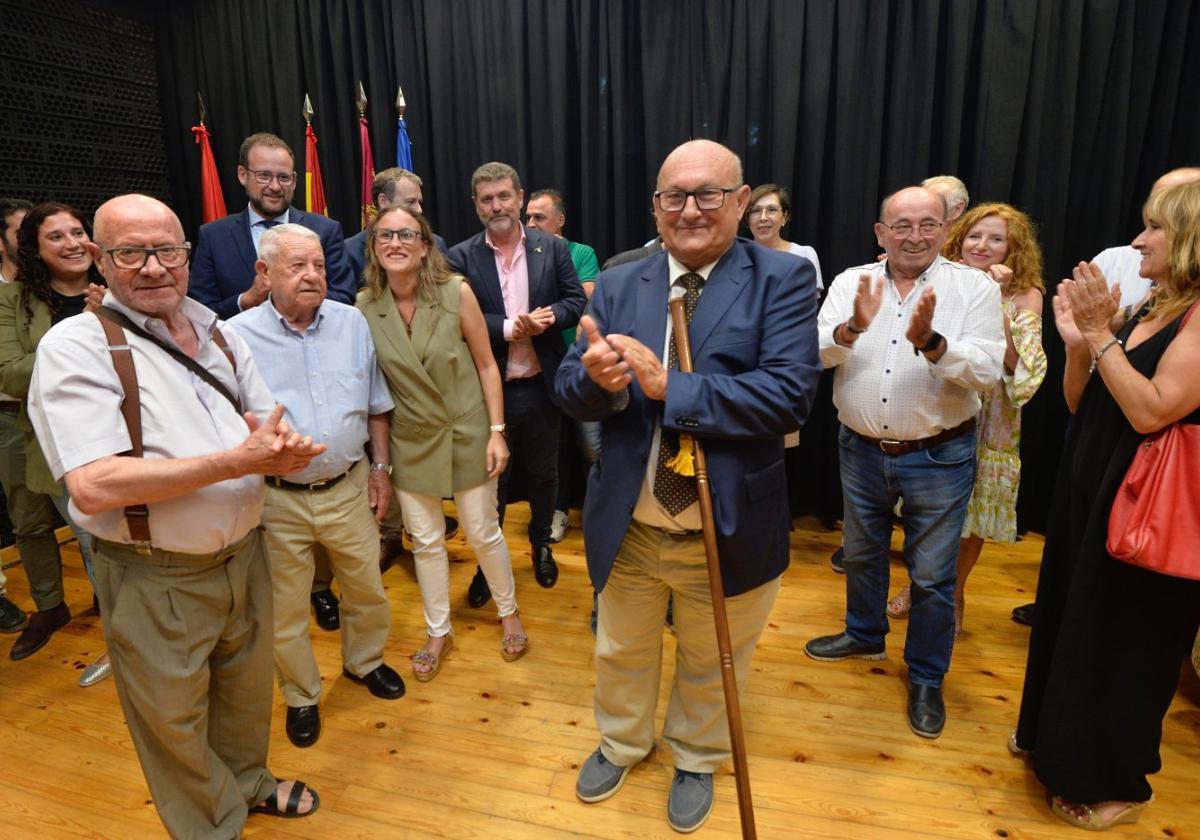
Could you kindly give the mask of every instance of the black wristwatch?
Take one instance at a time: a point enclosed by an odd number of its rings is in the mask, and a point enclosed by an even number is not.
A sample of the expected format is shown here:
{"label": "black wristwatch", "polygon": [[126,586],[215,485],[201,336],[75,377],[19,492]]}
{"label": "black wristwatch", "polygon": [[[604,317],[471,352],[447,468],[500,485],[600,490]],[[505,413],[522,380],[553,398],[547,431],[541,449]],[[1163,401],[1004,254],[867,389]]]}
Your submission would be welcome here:
{"label": "black wristwatch", "polygon": [[928,342],[923,347],[917,348],[914,344],[914,355],[936,351],[945,337],[936,330],[932,331]]}

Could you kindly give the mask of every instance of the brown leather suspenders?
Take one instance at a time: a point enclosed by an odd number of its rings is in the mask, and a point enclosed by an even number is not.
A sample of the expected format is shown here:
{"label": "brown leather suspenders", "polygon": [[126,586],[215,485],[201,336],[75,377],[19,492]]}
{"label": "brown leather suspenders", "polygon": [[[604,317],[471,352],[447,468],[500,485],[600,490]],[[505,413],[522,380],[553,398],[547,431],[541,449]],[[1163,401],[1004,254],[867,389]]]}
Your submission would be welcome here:
{"label": "brown leather suspenders", "polygon": [[[140,400],[137,376],[131,349],[127,342],[124,331],[118,324],[98,314],[98,318],[105,332],[113,364],[124,393],[120,409],[127,425],[132,448],[121,455],[138,458],[143,458],[143,449]],[[125,507],[124,511],[130,535],[135,541],[149,545],[151,541],[148,519],[148,508],[144,503]]]}
{"label": "brown leather suspenders", "polygon": [[[141,408],[137,375],[131,349],[122,326],[110,315],[121,314],[103,307],[95,313],[105,333],[113,365],[124,393],[121,405],[121,411],[127,426],[132,447],[121,456],[144,458],[141,417]],[[144,503],[125,507],[124,511],[131,539],[148,547],[151,542],[147,507]],[[228,359],[236,375],[237,367],[234,355],[219,329],[214,327],[211,338]],[[223,387],[216,388],[240,410],[235,398],[231,398]],[[157,339],[150,337],[153,342],[162,345]]]}

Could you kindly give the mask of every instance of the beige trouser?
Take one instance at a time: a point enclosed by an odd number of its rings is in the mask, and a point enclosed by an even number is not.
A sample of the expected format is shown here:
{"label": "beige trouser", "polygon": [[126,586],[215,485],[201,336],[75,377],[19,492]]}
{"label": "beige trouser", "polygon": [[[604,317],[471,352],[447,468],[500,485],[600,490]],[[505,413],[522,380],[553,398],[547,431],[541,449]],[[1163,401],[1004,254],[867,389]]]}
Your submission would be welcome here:
{"label": "beige trouser", "polygon": [[314,549],[319,545],[324,548],[340,587],[341,640],[343,664],[353,675],[364,676],[383,663],[383,651],[390,628],[390,608],[382,584],[378,562],[379,534],[367,493],[368,465],[364,457],[347,477],[328,489],[308,491],[276,488],[267,483],[263,520],[271,563],[275,621],[275,661],[280,685],[287,705],[293,707],[317,704],[321,694],[321,679],[309,637],[309,601],[314,571]]}
{"label": "beige trouser", "polygon": [[278,783],[266,767],[272,702],[270,673],[272,610],[270,572],[261,533],[257,528],[239,542],[216,555],[140,554],[132,547],[97,540],[94,568],[104,633],[122,710],[158,813],[171,836],[180,840],[240,838],[249,810],[272,793]]}
{"label": "beige trouser", "polygon": [[[732,757],[703,542],[699,536],[677,540],[654,528],[632,521],[606,584],[599,597],[594,706],[603,755],[616,766],[630,766],[648,755],[654,744],[654,722],[660,682],[665,614],[669,595],[674,594],[673,619],[677,643],[674,679],[664,727],[664,737],[673,750],[675,767],[692,772],[711,773]],[[754,649],[765,626],[780,585],[779,577],[750,591],[725,599],[739,696],[743,693]]]}

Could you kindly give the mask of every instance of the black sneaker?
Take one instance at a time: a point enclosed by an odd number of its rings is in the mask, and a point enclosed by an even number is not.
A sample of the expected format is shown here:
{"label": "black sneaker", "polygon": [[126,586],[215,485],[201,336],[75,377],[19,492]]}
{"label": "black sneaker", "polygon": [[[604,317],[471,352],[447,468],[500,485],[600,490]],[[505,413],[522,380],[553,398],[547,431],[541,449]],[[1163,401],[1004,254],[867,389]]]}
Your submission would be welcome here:
{"label": "black sneaker", "polygon": [[842,574],[846,574],[845,561],[845,555],[844,546],[840,546],[830,555],[830,564],[832,569],[837,573]]}

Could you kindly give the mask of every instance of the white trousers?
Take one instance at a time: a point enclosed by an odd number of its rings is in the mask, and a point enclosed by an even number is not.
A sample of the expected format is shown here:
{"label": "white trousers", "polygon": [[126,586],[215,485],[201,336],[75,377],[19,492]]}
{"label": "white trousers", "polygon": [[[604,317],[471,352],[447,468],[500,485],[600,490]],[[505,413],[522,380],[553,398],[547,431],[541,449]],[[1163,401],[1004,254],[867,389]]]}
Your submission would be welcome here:
{"label": "white trousers", "polygon": [[[422,598],[427,631],[430,636],[443,636],[451,632],[449,585],[449,563],[445,540],[445,526],[441,498],[397,490],[405,524],[412,539],[415,567]],[[515,586],[508,548],[499,524],[497,509],[497,481],[493,479],[481,485],[453,494],[460,524],[484,574],[501,618],[517,613]]]}

